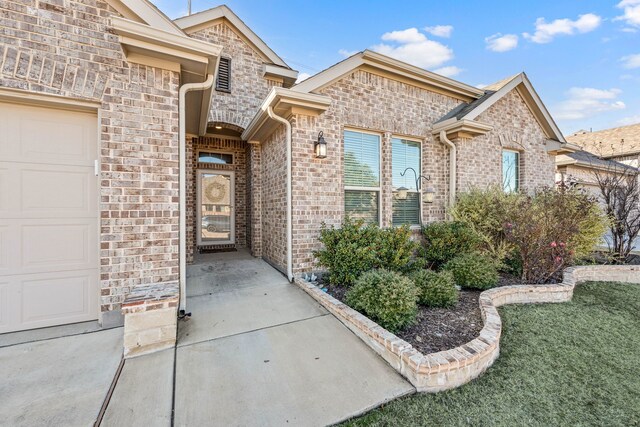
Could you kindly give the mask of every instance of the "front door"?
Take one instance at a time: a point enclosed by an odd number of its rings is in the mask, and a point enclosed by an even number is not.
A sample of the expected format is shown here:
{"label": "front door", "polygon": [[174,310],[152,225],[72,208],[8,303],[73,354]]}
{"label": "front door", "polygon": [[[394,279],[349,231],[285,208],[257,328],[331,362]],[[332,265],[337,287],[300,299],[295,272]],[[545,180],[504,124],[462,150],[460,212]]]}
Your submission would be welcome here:
{"label": "front door", "polygon": [[198,170],[197,193],[198,215],[197,222],[198,226],[197,235],[198,239],[197,243],[202,246],[220,244],[235,244],[235,227],[234,192],[235,188],[234,173],[230,171]]}

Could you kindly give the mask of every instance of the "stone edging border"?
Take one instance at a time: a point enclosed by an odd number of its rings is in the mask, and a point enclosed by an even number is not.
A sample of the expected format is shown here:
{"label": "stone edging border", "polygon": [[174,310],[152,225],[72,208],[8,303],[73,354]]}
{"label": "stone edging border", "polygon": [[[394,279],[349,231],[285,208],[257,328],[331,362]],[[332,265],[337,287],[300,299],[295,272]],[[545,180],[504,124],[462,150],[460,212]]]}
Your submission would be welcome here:
{"label": "stone edging border", "polygon": [[571,300],[576,283],[587,281],[610,281],[640,283],[640,266],[580,266],[565,269],[563,283],[550,285],[520,285],[495,288],[482,292],[479,301],[482,318],[484,325],[478,337],[464,345],[445,351],[423,355],[406,342],[340,301],[299,277],[295,278],[294,282],[323,306],[414,385],[419,392],[437,392],[458,387],[481,375],[499,357],[499,346],[502,324],[496,307],[509,304],[546,303],[565,302]]}

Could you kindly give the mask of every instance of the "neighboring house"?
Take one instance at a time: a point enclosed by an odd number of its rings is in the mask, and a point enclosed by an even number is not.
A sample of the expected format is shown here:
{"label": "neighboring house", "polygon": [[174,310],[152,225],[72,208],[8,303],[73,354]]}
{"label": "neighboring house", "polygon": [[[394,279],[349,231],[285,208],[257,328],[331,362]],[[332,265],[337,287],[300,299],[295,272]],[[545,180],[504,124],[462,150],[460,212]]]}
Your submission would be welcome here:
{"label": "neighboring house", "polygon": [[[225,5],[172,21],[146,0],[20,1],[0,3],[2,32],[0,50],[0,333],[96,319],[106,327],[122,323],[121,306],[127,294],[140,285],[186,286],[186,265],[198,250],[246,247],[290,276],[311,269],[321,223],[339,224],[346,214],[364,218],[384,226],[442,220],[456,192],[489,184],[503,185],[508,191],[554,185],[555,155],[571,151],[524,72],[482,90],[370,51],[361,52],[296,85],[297,74]],[[418,187],[409,167],[428,178]]]}
{"label": "neighboring house", "polygon": [[592,153],[604,159],[619,162],[636,168],[640,167],[640,123],[631,125],[597,131],[589,131],[581,130],[567,137],[567,141],[572,144],[579,146],[584,150]]}

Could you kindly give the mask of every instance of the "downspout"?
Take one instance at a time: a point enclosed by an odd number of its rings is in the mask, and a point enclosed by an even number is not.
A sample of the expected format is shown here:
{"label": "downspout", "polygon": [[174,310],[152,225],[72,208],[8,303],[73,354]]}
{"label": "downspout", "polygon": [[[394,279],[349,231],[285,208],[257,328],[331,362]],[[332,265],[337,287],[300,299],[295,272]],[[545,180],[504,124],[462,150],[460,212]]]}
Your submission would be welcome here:
{"label": "downspout", "polygon": [[456,175],[457,155],[457,151],[456,146],[447,138],[446,131],[442,130],[439,135],[440,141],[449,147],[450,157],[450,162],[449,169],[450,167],[449,182],[449,210],[447,215],[450,219],[450,209],[454,206],[456,198]]}
{"label": "downspout", "polygon": [[291,125],[288,120],[275,114],[271,106],[269,106],[267,112],[270,118],[285,125],[286,131],[286,135],[287,157],[286,161],[287,165],[287,205],[286,209],[287,221],[287,275],[289,282],[293,281],[292,256],[292,184],[291,179],[292,149],[291,145],[292,141],[291,130]]}
{"label": "downspout", "polygon": [[185,106],[186,94],[191,91],[209,89],[212,85],[214,81],[214,74],[208,74],[206,81],[199,83],[190,83],[182,85],[179,90],[179,266],[180,310],[186,310],[186,186],[186,129]]}

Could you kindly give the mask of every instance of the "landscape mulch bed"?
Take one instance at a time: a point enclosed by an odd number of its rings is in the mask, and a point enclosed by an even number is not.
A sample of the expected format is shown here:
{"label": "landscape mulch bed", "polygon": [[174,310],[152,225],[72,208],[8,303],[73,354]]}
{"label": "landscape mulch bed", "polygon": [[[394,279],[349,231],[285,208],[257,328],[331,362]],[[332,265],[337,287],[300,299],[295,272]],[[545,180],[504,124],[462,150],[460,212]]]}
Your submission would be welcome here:
{"label": "landscape mulch bed", "polygon": [[[467,343],[478,336],[483,326],[479,305],[479,296],[482,291],[462,289],[458,303],[454,308],[431,308],[420,306],[415,324],[395,334],[406,341],[423,354],[432,353],[451,349]],[[324,284],[322,286],[328,288],[327,292],[335,298],[344,302],[347,287]],[[519,278],[506,274],[501,274],[498,286],[516,285],[521,284]]]}

